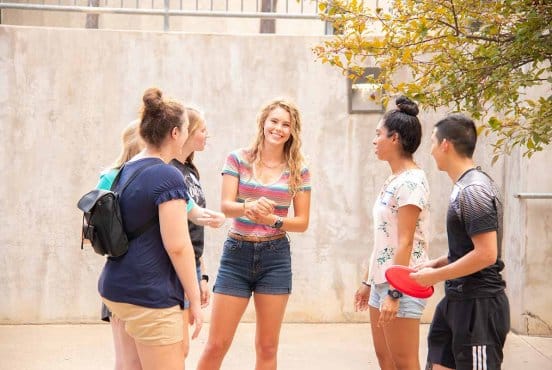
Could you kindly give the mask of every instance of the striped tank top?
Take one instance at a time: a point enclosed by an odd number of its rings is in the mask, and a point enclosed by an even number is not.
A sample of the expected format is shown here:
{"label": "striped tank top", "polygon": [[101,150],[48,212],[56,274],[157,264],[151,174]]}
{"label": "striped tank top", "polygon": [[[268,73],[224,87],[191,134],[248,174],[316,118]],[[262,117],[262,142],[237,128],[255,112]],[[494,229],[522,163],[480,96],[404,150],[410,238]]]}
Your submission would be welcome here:
{"label": "striped tank top", "polygon": [[[238,190],[237,201],[242,203],[247,199],[248,202],[264,197],[274,201],[276,204],[274,214],[283,217],[287,217],[292,200],[292,195],[289,191],[288,181],[290,174],[287,167],[282,173],[279,179],[275,182],[271,184],[262,184],[255,178],[252,164],[249,163],[246,158],[247,149],[239,149],[232,152],[227,156],[222,172],[223,175],[228,175],[237,177],[239,181]],[[230,232],[232,232],[242,235],[269,236],[282,233],[282,231],[266,225],[257,224],[243,216],[234,219]],[[310,173],[307,167],[303,167],[301,170],[302,183],[298,191],[311,191]]]}

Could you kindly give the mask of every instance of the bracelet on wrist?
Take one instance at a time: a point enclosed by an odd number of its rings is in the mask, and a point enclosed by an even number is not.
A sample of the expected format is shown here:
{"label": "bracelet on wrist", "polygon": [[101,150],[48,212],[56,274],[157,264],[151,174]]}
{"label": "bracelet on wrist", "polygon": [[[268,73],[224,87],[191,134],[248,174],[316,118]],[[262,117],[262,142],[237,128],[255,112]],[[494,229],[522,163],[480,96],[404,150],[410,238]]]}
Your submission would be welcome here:
{"label": "bracelet on wrist", "polygon": [[364,281],[361,282],[361,283],[366,286],[368,287],[372,287],[371,286],[368,282]]}
{"label": "bracelet on wrist", "polygon": [[247,209],[246,206],[246,203],[254,201],[253,198],[245,198],[243,202],[243,208],[244,214]]}
{"label": "bracelet on wrist", "polygon": [[275,221],[270,225],[269,226],[273,228],[278,229],[282,228],[283,224],[283,218],[280,216],[276,216]]}

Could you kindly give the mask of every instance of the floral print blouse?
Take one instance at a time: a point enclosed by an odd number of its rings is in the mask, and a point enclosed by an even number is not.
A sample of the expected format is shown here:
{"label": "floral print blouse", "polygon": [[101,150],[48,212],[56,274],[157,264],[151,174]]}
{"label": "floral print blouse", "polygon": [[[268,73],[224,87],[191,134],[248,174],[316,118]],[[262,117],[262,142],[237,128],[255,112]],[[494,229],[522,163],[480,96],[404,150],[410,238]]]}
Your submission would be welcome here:
{"label": "floral print blouse", "polygon": [[398,211],[401,206],[414,205],[421,209],[416,225],[410,261],[411,267],[428,260],[429,199],[429,190],[427,178],[423,170],[419,169],[410,169],[395,175],[391,175],[385,182],[375,202],[373,209],[374,233],[374,243],[369,268],[368,283],[372,285],[386,283],[385,270],[393,264],[393,257],[398,244]]}

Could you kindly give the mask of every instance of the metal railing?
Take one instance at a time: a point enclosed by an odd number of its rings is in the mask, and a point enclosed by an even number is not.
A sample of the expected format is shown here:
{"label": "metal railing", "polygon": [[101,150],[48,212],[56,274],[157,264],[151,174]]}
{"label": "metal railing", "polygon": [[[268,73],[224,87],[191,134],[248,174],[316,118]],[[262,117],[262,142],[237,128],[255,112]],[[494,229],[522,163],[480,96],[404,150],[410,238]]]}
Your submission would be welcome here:
{"label": "metal railing", "polygon": [[552,199],[552,193],[518,193],[513,195],[515,196],[513,197],[520,199]]}
{"label": "metal railing", "polygon": [[74,12],[92,14],[116,14],[164,16],[164,30],[169,31],[169,17],[178,16],[219,17],[269,19],[300,19],[313,20],[320,19],[318,12],[318,0],[275,0],[265,1],[263,10],[263,0],[101,0],[95,1],[97,6],[91,5],[95,0],[29,0],[25,1],[17,0],[8,1],[0,0],[0,9],[10,9],[44,11]]}

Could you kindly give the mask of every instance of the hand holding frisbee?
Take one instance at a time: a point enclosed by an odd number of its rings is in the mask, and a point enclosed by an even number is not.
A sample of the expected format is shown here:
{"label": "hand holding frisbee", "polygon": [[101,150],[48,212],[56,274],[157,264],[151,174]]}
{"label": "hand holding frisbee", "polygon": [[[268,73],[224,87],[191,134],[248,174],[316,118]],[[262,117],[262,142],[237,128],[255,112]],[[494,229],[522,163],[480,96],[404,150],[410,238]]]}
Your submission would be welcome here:
{"label": "hand holding frisbee", "polygon": [[418,284],[415,280],[410,277],[410,274],[417,271],[407,266],[399,265],[393,265],[388,268],[385,273],[385,277],[390,284],[398,290],[410,296],[418,298],[428,298],[433,294],[434,290],[433,286],[425,286]]}

